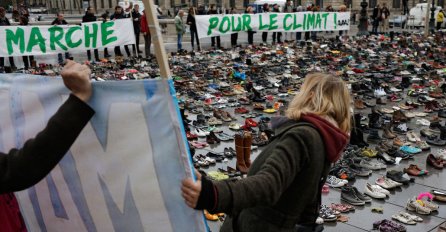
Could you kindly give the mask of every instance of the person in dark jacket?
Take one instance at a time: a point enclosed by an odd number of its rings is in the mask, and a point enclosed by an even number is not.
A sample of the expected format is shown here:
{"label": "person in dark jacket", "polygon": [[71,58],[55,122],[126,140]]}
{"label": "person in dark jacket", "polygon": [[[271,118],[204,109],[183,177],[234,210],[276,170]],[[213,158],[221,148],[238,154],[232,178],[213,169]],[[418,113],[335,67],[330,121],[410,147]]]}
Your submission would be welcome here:
{"label": "person in dark jacket", "polygon": [[[211,45],[214,49],[215,47],[215,45],[217,49],[221,48],[221,41],[220,36],[214,36],[212,37],[211,38]],[[215,8],[215,5],[211,4],[213,5],[210,5],[210,9],[208,11],[208,15],[214,15],[218,14],[218,12]]]}
{"label": "person in dark jacket", "polygon": [[[273,32],[272,37],[272,41],[273,45],[277,43],[276,42],[280,44],[283,42],[281,41],[282,33],[280,32]],[[274,4],[273,7],[272,12],[280,13],[279,5],[278,4]]]}
{"label": "person in dark jacket", "polygon": [[[256,31],[249,30],[247,31],[248,35],[248,43],[249,45],[253,45],[253,41],[254,33],[255,35]],[[245,11],[245,14],[254,14],[254,8],[253,10],[252,6],[248,6]]]}
{"label": "person in dark jacket", "polygon": [[[231,45],[232,47],[236,47],[237,46],[238,36],[238,32],[234,33],[232,33],[231,36]],[[230,14],[237,14],[237,13],[234,7],[232,7],[229,13]]]}
{"label": "person in dark jacket", "polygon": [[[263,32],[262,33],[262,40],[263,44],[265,44],[266,46],[267,42],[268,33],[269,32],[265,31]],[[268,3],[265,3],[263,6],[263,13],[269,13],[270,11],[270,7]]]}
{"label": "person in dark jacket", "polygon": [[[110,16],[110,20],[116,20],[128,18],[131,15],[129,14],[124,14],[123,8],[119,5],[115,7],[115,13]],[[122,52],[121,51],[120,46],[117,46],[114,48],[115,56],[123,56]],[[126,45],[124,46],[127,56],[129,57],[131,56],[130,51],[128,45]]]}
{"label": "person in dark jacket", "polygon": [[[102,21],[103,23],[108,21],[109,19],[109,12],[107,11],[101,15]],[[108,52],[108,49],[106,48],[104,48],[104,58],[108,58],[111,57]]]}
{"label": "person in dark jacket", "polygon": [[316,73],[307,75],[298,95],[295,96],[286,112],[286,117],[272,119],[272,126],[275,131],[275,135],[270,143],[259,155],[249,168],[248,177],[240,180],[211,181],[196,172],[197,182],[189,178],[183,180],[181,189],[183,198],[189,207],[200,210],[207,209],[210,213],[223,212],[228,215],[220,231],[225,232],[231,231],[256,232],[287,232],[296,231],[296,224],[305,231],[314,231],[321,201],[321,189],[327,177],[331,164],[338,160],[349,140],[350,125],[350,95],[346,85],[342,79],[328,74]]}
{"label": "person in dark jacket", "polygon": [[[68,25],[68,22],[64,19],[64,15],[62,13],[58,13],[57,16],[51,24],[52,25]],[[64,62],[64,60],[61,52],[60,54],[59,52],[58,56],[58,60],[59,64],[63,64]],[[70,59],[70,54],[67,52],[65,52],[65,59]]]}
{"label": "person in dark jacket", "polygon": [[[6,10],[2,7],[0,7],[0,26],[9,26],[11,25],[7,17],[6,16]],[[13,57],[9,57],[10,66],[13,67],[15,67],[14,59]],[[0,57],[0,67],[4,67],[4,57]]]}
{"label": "person in dark jacket", "polygon": [[134,30],[136,43],[135,45],[132,45],[134,55],[135,53],[138,57],[140,53],[142,53],[139,48],[140,41],[141,23],[141,15],[139,11],[139,5],[137,4],[135,4],[133,9],[131,13],[131,18],[132,16]]}
{"label": "person in dark jacket", "polygon": [[[86,12],[82,19],[82,23],[94,22],[97,21],[97,17],[94,14],[94,8],[90,7],[88,7]],[[99,61],[99,53],[98,49],[94,49],[94,56],[96,61]],[[92,59],[91,54],[91,50],[87,50],[87,56],[89,61]]]}
{"label": "person in dark jacket", "polygon": [[5,194],[0,196],[0,219],[1,231],[26,231],[26,228],[21,217],[17,201],[12,193],[18,191],[24,190],[36,184],[46,176],[58,163],[62,159],[91,118],[94,114],[94,110],[89,107],[87,103],[92,94],[92,89],[89,77],[91,72],[87,66],[76,63],[72,61],[68,61],[61,73],[65,86],[72,91],[68,99],[48,122],[46,128],[36,135],[36,137],[27,141],[22,148],[12,149],[7,153],[0,152],[0,194]]}
{"label": "person in dark jacket", "polygon": [[372,15],[373,24],[372,22],[372,34],[378,34],[378,27],[381,20],[380,13],[381,12],[379,4],[378,4],[374,7]]}
{"label": "person in dark jacket", "polygon": [[147,21],[145,10],[143,10],[143,14],[141,18],[141,31],[143,34],[145,42],[145,48],[146,58],[150,58],[151,54],[150,52],[151,44],[151,35],[148,22]]}
{"label": "person in dark jacket", "polygon": [[189,9],[187,18],[186,23],[187,24],[190,26],[191,42],[192,50],[194,50],[194,44],[196,38],[196,44],[199,51],[201,50],[200,46],[200,42],[198,36],[196,23],[195,16],[195,9],[194,7],[190,7]]}
{"label": "person in dark jacket", "polygon": [[[24,56],[22,57],[24,64],[25,70],[28,70],[31,65],[32,67],[32,63],[34,62],[34,56]],[[19,25],[22,26],[27,26],[29,23],[28,17],[24,16],[20,16],[19,21]]]}

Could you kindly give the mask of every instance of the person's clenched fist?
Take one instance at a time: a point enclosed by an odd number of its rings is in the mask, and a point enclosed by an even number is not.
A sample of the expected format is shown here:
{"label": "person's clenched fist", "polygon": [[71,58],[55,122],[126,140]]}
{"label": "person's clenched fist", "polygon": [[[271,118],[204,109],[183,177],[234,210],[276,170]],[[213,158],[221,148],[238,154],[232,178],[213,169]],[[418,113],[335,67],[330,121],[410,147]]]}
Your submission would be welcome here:
{"label": "person's clenched fist", "polygon": [[80,64],[70,60],[68,60],[65,66],[61,72],[61,75],[63,79],[64,83],[67,88],[71,90],[72,94],[74,95],[83,101],[86,102],[89,100],[92,94],[92,88],[90,78],[91,71],[89,67],[85,65]]}

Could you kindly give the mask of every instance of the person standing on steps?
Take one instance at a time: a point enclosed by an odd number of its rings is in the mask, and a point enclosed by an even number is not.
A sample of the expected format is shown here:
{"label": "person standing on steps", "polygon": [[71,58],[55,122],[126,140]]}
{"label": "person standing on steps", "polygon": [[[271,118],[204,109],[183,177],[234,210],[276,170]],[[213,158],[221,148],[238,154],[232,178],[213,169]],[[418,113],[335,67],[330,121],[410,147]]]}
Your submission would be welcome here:
{"label": "person standing on steps", "polygon": [[201,50],[200,46],[200,42],[198,36],[196,23],[195,19],[195,15],[196,11],[194,7],[190,7],[189,9],[187,18],[186,23],[190,26],[191,42],[192,50],[195,50],[194,43],[196,39],[197,50],[198,48],[199,52]]}
{"label": "person standing on steps", "polygon": [[26,226],[20,213],[20,209],[13,192],[21,191],[33,186],[46,177],[65,155],[94,114],[94,110],[87,104],[92,94],[92,88],[90,80],[91,71],[88,66],[79,64],[72,61],[68,60],[61,73],[62,78],[65,85],[71,92],[70,96],[48,122],[45,128],[32,139],[27,140],[23,146],[24,147],[11,149],[9,152],[1,151],[0,158],[0,195],[0,219],[1,231],[21,232],[26,231]]}
{"label": "person standing on steps", "polygon": [[[82,19],[82,23],[94,22],[97,21],[97,17],[94,14],[94,8],[90,7],[88,7],[86,12]],[[99,53],[98,49],[94,49],[94,53],[95,61],[99,61]],[[91,51],[89,48],[87,51],[87,56],[89,61],[91,61],[92,57],[91,56]]]}
{"label": "person standing on steps", "polygon": [[143,14],[141,18],[141,32],[143,33],[145,44],[145,52],[146,58],[150,58],[151,56],[150,50],[151,46],[151,35],[149,27],[146,16],[145,10],[143,10]]}
{"label": "person standing on steps", "polygon": [[177,44],[178,52],[183,52],[182,45],[182,40],[183,36],[185,33],[185,26],[183,20],[184,15],[184,11],[183,10],[179,10],[177,15],[175,18],[175,24],[177,35]]}
{"label": "person standing on steps", "polygon": [[[214,36],[212,37],[211,38],[211,44],[212,48],[215,48],[220,49],[221,47],[221,40],[220,36]],[[214,15],[218,14],[217,9],[216,11],[215,6],[213,3],[211,6],[210,4],[210,9],[208,11],[208,15]]]}
{"label": "person standing on steps", "polygon": [[239,231],[248,232],[259,232],[322,231],[322,225],[316,224],[321,203],[321,191],[329,172],[332,163],[337,162],[349,140],[348,134],[351,128],[350,111],[350,94],[346,84],[342,79],[328,74],[314,73],[306,76],[300,92],[293,99],[286,112],[286,117],[273,118],[272,126],[275,131],[275,136],[255,160],[249,169],[247,178],[237,180],[211,181],[196,171],[196,182],[190,178],[183,179],[181,188],[182,196],[189,207],[199,210],[207,209],[211,214],[218,212],[226,213],[227,217],[221,228],[221,232]]}
{"label": "person standing on steps", "polygon": [[137,4],[135,4],[133,9],[131,13],[131,17],[133,22],[134,31],[136,44],[132,45],[133,51],[133,52],[137,58],[138,57],[140,56],[138,55],[142,53],[139,48],[140,40],[141,21],[141,15],[139,11],[139,5]]}
{"label": "person standing on steps", "polygon": [[[56,19],[50,24],[53,25],[68,25],[67,21],[64,19],[64,15],[62,13],[58,13]],[[59,64],[63,64],[64,62],[63,56],[62,53],[59,53],[58,56],[58,60]],[[70,59],[70,54],[67,52],[64,53],[65,59]]]}

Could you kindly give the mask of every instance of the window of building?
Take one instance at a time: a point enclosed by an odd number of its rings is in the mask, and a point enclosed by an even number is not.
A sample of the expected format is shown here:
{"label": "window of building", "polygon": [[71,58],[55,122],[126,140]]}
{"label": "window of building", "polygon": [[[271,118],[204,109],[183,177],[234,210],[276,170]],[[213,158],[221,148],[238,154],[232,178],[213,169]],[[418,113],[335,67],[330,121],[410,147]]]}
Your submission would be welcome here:
{"label": "window of building", "polygon": [[319,6],[320,9],[323,9],[324,5],[323,4],[323,0],[316,0],[316,6]]}
{"label": "window of building", "polygon": [[249,2],[249,0],[244,0],[243,2],[243,6],[246,8],[248,6]]}
{"label": "window of building", "polygon": [[401,8],[401,0],[393,0],[392,5],[392,7],[397,9],[400,8]]}
{"label": "window of building", "polygon": [[369,8],[375,8],[375,7],[377,4],[377,0],[369,0]]}
{"label": "window of building", "polygon": [[440,7],[444,8],[444,0],[438,0],[438,6],[442,6]]}

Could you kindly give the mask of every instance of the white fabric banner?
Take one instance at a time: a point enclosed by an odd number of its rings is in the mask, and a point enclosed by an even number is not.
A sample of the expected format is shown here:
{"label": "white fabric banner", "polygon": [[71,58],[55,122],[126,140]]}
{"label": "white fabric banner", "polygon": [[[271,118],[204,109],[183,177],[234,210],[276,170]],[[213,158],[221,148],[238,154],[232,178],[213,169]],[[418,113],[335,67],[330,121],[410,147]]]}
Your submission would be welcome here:
{"label": "white fabric banner", "polygon": [[216,15],[197,15],[196,18],[197,29],[199,38],[209,37],[221,35],[227,35],[241,31],[246,31],[250,30],[255,31],[288,32],[324,31],[330,31],[349,30],[350,26],[350,12],[298,12],[296,13],[272,13],[250,14]]}
{"label": "white fabric banner", "polygon": [[97,22],[85,23],[81,25],[65,25],[43,26],[6,26],[0,27],[0,57],[38,55],[54,54],[72,51],[84,51],[91,49],[119,46],[135,43],[135,37],[133,29],[133,25],[131,19],[121,19],[107,22]]}
{"label": "white fabric banner", "polygon": [[[93,83],[94,93],[89,103],[96,113],[83,130],[71,148],[61,161],[48,176],[35,186],[16,194],[28,231],[36,232],[45,231],[90,232],[101,231],[156,232],[185,231],[206,232],[206,224],[202,211],[193,210],[186,205],[182,197],[180,188],[182,179],[192,175],[193,165],[188,153],[186,138],[183,130],[172,82],[165,80],[143,80],[141,81],[123,81],[97,82]],[[2,114],[0,121],[0,151],[7,152],[13,148],[20,147],[44,128],[50,117],[54,114],[70,93],[63,84],[62,79],[18,74],[0,75],[0,110]]]}

